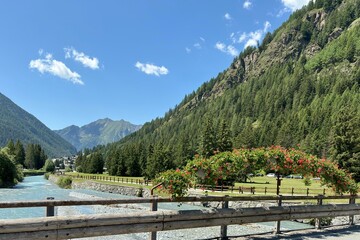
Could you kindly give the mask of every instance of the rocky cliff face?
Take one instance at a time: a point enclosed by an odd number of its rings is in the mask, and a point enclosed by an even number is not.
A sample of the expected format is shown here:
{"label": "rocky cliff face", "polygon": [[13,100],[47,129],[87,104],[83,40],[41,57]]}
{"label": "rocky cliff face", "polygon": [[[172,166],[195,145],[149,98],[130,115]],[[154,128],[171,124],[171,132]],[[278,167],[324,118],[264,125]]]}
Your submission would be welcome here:
{"label": "rocky cliff face", "polygon": [[[274,33],[274,39],[266,45],[264,49],[257,48],[244,56],[240,55],[239,57],[235,58],[231,66],[218,76],[217,81],[213,84],[209,90],[196,95],[183,106],[182,109],[194,109],[201,101],[209,101],[222,95],[228,89],[232,88],[236,85],[247,81],[251,78],[257,78],[263,74],[274,65],[283,64],[288,64],[297,59],[303,54],[307,58],[311,58],[323,48],[315,42],[310,42],[305,38],[306,31],[298,28],[302,24],[308,27],[312,33],[318,33],[324,30],[327,23],[328,13],[322,8],[320,9],[314,9],[305,14],[300,23],[289,21],[284,26]],[[335,26],[326,38],[328,43],[339,37],[342,33],[343,29]]]}

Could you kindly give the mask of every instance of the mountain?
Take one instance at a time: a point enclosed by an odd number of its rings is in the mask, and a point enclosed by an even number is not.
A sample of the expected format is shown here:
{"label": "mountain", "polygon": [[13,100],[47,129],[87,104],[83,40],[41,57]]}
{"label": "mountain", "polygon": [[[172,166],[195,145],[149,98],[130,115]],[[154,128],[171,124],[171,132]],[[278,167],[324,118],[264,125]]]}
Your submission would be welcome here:
{"label": "mountain", "polygon": [[[195,154],[202,153],[204,145],[211,140],[213,145],[217,145],[227,131],[234,148],[279,145],[286,147],[295,147],[321,157],[331,157],[333,141],[332,135],[342,109],[346,109],[352,119],[359,119],[360,112],[360,0],[315,0],[292,14],[288,20],[272,33],[267,33],[262,43],[257,47],[249,47],[233,60],[228,68],[187,96],[177,106],[162,117],[145,124],[140,130],[101,150],[106,156],[108,169],[114,174],[130,174],[134,172],[152,177],[157,172],[170,168],[179,167]],[[134,166],[141,170],[133,171]]]}
{"label": "mountain", "polygon": [[73,125],[60,130],[55,130],[55,132],[73,145],[79,150],[86,148],[92,148],[98,145],[103,145],[117,141],[141,128],[141,125],[135,125],[123,120],[118,121],[114,121],[110,119],[104,118],[80,127]]}
{"label": "mountain", "polygon": [[41,145],[49,157],[62,156],[68,156],[76,153],[76,149],[71,144],[67,142],[47,127],[35,117],[18,106],[7,97],[0,93],[0,146],[6,145],[9,140],[13,139],[14,141],[19,140],[24,144],[35,143]]}

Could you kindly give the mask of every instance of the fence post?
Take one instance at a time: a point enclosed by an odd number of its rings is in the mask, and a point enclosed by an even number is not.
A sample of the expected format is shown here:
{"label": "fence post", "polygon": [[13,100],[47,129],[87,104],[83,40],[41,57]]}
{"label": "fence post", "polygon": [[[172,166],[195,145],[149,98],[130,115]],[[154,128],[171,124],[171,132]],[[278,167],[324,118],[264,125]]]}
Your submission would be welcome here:
{"label": "fence post", "polygon": [[309,188],[307,188],[307,193],[306,193],[308,197],[309,195]]}
{"label": "fence post", "polygon": [[265,192],[265,196],[267,193],[267,187],[265,187],[265,191],[264,189]]}
{"label": "fence post", "polygon": [[[157,196],[153,196],[151,204],[151,209],[149,210],[153,211],[157,211],[158,207],[158,205]],[[157,238],[157,232],[151,232],[149,238],[149,240],[156,240]]]}
{"label": "fence post", "polygon": [[[319,230],[321,229],[321,218],[316,218],[315,221],[315,228]],[[323,203],[323,196],[325,195],[318,195],[317,204],[318,205],[322,205]]]}
{"label": "fence post", "polygon": [[[228,239],[227,234],[227,225],[221,225],[220,239],[222,240],[226,240]],[[229,206],[229,202],[228,200],[224,200],[226,201],[222,202],[222,209],[227,209]],[[228,195],[225,195],[225,197],[228,197]]]}
{"label": "fence post", "polygon": [[[276,223],[275,232],[273,233],[278,234],[282,233],[281,232],[280,230],[281,226],[281,221],[277,221]],[[279,207],[282,206],[282,195],[278,195],[278,205]]]}
{"label": "fence post", "polygon": [[[52,206],[47,206],[46,209],[46,217],[50,217],[55,216],[55,208],[52,204]],[[48,197],[45,199],[50,200],[54,200],[54,197]]]}
{"label": "fence post", "polygon": [[[354,195],[351,195],[349,200],[349,204],[355,204],[355,202],[356,200]],[[349,218],[349,225],[354,225],[354,215],[350,215]]]}
{"label": "fence post", "polygon": [[292,187],[292,192],[291,193],[293,197],[294,194],[294,187]]}

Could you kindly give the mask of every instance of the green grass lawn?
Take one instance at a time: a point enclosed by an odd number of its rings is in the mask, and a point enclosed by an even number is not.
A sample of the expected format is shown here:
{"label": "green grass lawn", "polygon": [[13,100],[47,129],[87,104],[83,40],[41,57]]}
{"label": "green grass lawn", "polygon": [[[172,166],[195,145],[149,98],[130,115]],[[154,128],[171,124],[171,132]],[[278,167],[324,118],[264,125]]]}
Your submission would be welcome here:
{"label": "green grass lawn", "polygon": [[28,169],[24,169],[23,172],[24,176],[30,176],[43,175],[47,172],[43,170]]}
{"label": "green grass lawn", "polygon": [[[299,195],[306,195],[309,190],[309,195],[314,195],[323,194],[325,188],[325,195],[332,195],[334,194],[333,190],[321,185],[320,180],[310,180],[310,186],[306,186],[303,179],[299,179],[283,178],[281,181],[280,189],[280,193],[286,195],[290,194]],[[265,187],[267,194],[276,194],[277,180],[275,177],[270,177],[264,176],[262,177],[254,177],[250,179],[250,182],[244,183],[236,183],[234,188],[238,191],[239,187],[242,187],[248,189],[251,187],[255,187],[255,194],[265,194]],[[250,191],[251,190],[245,190]]]}

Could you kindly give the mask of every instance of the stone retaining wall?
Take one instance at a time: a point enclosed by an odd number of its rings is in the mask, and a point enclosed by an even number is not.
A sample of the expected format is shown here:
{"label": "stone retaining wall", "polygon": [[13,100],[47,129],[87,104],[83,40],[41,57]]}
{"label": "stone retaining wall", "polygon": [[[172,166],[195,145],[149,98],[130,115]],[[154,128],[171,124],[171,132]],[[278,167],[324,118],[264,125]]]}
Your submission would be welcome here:
{"label": "stone retaining wall", "polygon": [[150,190],[143,188],[139,187],[139,188],[123,186],[116,185],[104,184],[90,181],[87,181],[83,182],[73,182],[72,184],[72,188],[75,189],[89,189],[104,192],[116,193],[118,194],[132,196],[138,196],[146,197],[144,198],[150,197]]}
{"label": "stone retaining wall", "polygon": [[[123,195],[132,196],[142,196],[146,198],[150,198],[150,190],[139,186],[139,188],[133,187],[115,185],[98,183],[97,182],[89,181],[77,182],[73,181],[72,184],[72,189],[87,189],[104,192],[115,193]],[[59,176],[51,174],[49,177],[49,181],[56,183],[59,177]]]}

